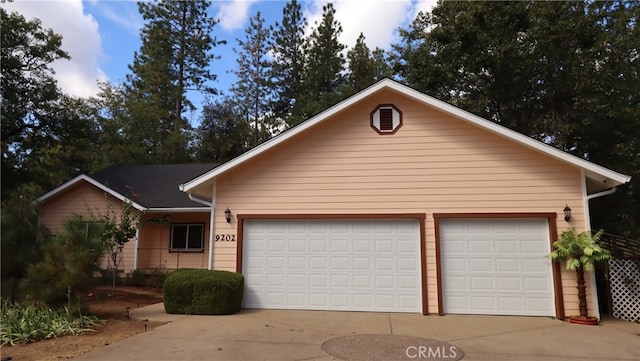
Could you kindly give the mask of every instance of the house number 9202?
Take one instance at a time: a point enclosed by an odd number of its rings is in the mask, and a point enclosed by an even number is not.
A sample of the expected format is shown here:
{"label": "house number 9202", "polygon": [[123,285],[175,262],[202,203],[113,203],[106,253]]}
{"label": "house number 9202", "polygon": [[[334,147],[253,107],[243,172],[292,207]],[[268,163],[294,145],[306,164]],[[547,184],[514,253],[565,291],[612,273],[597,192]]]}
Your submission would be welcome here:
{"label": "house number 9202", "polygon": [[236,235],[228,234],[219,234],[215,235],[215,241],[232,241],[230,242],[236,241]]}

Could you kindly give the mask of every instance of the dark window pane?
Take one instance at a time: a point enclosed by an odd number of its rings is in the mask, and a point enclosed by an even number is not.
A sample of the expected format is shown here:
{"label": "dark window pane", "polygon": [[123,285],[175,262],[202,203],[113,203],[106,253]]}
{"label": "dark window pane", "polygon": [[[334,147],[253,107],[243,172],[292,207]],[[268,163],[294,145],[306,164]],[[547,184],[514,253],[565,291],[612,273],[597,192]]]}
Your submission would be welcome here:
{"label": "dark window pane", "polygon": [[172,233],[171,248],[178,250],[182,249],[182,250],[186,249],[187,243],[187,225],[172,225]]}
{"label": "dark window pane", "polygon": [[201,250],[203,241],[203,229],[204,229],[203,225],[189,225],[188,242],[188,248],[191,250]]}

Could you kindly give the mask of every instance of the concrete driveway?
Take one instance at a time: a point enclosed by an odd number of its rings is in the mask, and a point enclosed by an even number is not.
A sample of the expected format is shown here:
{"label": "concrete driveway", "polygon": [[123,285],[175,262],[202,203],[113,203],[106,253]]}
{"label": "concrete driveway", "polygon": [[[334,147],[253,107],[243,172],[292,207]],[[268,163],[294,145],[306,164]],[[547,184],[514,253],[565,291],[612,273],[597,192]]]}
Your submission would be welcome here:
{"label": "concrete driveway", "polygon": [[[384,343],[397,335],[418,337],[424,339],[446,342],[464,353],[465,360],[640,360],[640,324],[607,318],[598,326],[576,325],[548,318],[528,317],[466,316],[451,315],[443,316],[427,316],[404,314],[306,311],[244,310],[237,314],[228,316],[193,316],[165,314],[161,303],[131,311],[132,317],[157,321],[171,321],[168,324],[81,356],[74,360],[338,360],[342,359],[324,352],[322,344],[341,336],[376,334],[379,349],[401,347],[390,341],[388,348]],[[376,348],[356,341],[358,337],[350,337],[340,345],[350,353],[349,359],[382,359],[383,355],[376,355]],[[436,360],[435,353],[420,352],[420,345],[403,344],[401,350],[389,350],[401,360]],[[450,357],[443,348],[441,359]]]}

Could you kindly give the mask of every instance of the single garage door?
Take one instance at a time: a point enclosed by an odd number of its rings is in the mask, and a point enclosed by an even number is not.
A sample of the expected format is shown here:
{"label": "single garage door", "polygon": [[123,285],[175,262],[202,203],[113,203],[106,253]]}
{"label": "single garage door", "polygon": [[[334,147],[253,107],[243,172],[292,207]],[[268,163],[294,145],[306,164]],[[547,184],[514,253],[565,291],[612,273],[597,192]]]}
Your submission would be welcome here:
{"label": "single garage door", "polygon": [[555,316],[552,268],[549,257],[550,247],[548,224],[547,219],[442,219],[440,223],[441,261],[443,300],[444,313],[500,315]]}
{"label": "single garage door", "polygon": [[245,277],[245,291],[243,306],[249,308],[400,312],[421,312],[420,246],[419,220],[404,220],[245,220],[243,234],[243,273]]}

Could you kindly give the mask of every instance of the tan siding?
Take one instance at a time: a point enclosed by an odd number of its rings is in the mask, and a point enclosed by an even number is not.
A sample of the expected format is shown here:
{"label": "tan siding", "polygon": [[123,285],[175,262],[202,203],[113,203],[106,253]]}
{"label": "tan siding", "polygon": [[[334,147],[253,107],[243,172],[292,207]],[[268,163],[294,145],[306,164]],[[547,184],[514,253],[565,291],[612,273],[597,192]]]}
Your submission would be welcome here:
{"label": "tan siding", "polygon": [[[562,218],[562,210],[567,203],[573,210],[571,226],[584,228],[580,171],[575,168],[414,102],[396,96],[387,90],[330,119],[301,135],[217,178],[216,233],[236,233],[236,224],[227,225],[222,212],[228,205],[237,214],[399,213],[426,213],[426,236],[429,312],[437,312],[435,245],[433,213],[544,212],[559,213],[557,225],[559,233],[569,225]],[[403,127],[394,135],[378,135],[369,125],[369,114],[377,104],[395,104],[403,113]],[[236,253],[235,244],[216,244],[214,251],[214,268],[235,270]],[[567,315],[577,308],[573,274],[564,272],[563,277]]]}
{"label": "tan siding", "polygon": [[[116,217],[120,216],[122,209],[122,202],[119,200],[108,195],[104,192],[86,182],[82,181],[81,182],[47,200],[41,204],[42,212],[40,219],[40,223],[48,229],[51,233],[56,234],[62,231],[62,227],[65,220],[75,214],[79,214],[85,219],[89,220],[94,215],[98,215],[110,208]],[[126,273],[130,272],[133,268],[134,264],[134,258],[135,240],[131,239],[125,246],[123,250],[123,258],[118,268]],[[108,266],[108,259],[104,259],[102,267],[105,268]]]}

